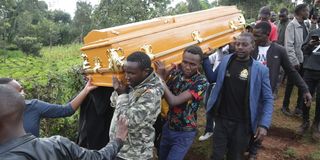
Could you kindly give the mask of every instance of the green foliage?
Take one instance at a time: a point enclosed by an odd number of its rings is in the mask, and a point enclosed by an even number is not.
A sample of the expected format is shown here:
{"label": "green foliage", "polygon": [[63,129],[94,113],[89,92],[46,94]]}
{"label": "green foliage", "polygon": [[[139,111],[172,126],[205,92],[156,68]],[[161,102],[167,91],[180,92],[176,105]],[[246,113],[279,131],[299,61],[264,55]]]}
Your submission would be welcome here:
{"label": "green foliage", "polygon": [[163,15],[165,15],[166,8],[170,1],[171,0],[147,0],[143,1],[139,0],[119,0],[115,1],[105,0],[101,0],[99,6],[94,10],[93,17],[94,23],[96,28],[105,28],[125,24],[149,19]]}
{"label": "green foliage", "polygon": [[77,10],[76,10],[72,25],[73,27],[72,33],[77,36],[79,42],[82,42],[83,38],[92,28],[92,20],[91,16],[93,11],[92,5],[91,7],[90,3],[84,2],[79,1],[78,3],[77,1]]}
{"label": "green foliage", "polygon": [[317,151],[309,155],[308,159],[311,160],[320,160],[320,151]]}
{"label": "green foliage", "polygon": [[288,8],[290,12],[290,10],[294,7],[294,5],[291,0],[258,0],[260,1],[252,0],[220,0],[220,5],[237,5],[239,9],[241,9],[246,19],[253,19],[251,18],[257,19],[258,17],[258,13],[260,8],[267,5],[271,7],[271,9],[277,13],[282,8]]}
{"label": "green foliage", "polygon": [[15,39],[15,43],[18,47],[20,49],[25,53],[28,55],[33,55],[38,56],[39,54],[39,50],[41,49],[42,45],[43,44],[39,43],[38,39],[35,37],[18,37]]}
{"label": "green foliage", "polygon": [[287,149],[286,147],[286,151],[285,149],[283,153],[285,158],[288,158],[293,159],[297,157],[297,154],[294,148],[288,147]]}
{"label": "green foliage", "polygon": [[[28,56],[19,51],[0,50],[0,77],[10,77],[19,81],[23,86],[25,90],[27,99],[39,99],[50,103],[63,104],[67,103],[70,100],[79,92],[84,85],[79,70],[81,61],[79,48],[82,46],[79,44],[72,44],[74,45],[69,45],[53,47],[45,47],[40,50],[40,57]],[[78,126],[77,127],[78,113],[70,117],[54,119],[46,119],[41,122],[41,136],[48,136],[58,134],[68,137],[75,140],[75,138]]]}

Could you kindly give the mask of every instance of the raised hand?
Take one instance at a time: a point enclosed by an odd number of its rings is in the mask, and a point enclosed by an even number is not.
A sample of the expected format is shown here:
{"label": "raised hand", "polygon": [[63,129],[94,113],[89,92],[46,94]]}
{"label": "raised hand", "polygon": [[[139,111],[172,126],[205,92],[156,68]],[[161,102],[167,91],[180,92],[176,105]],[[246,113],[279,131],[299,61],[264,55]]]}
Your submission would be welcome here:
{"label": "raised hand", "polygon": [[88,92],[92,91],[92,90],[97,88],[98,86],[93,85],[92,82],[92,77],[88,77],[87,76],[88,80],[86,84],[85,88]]}
{"label": "raised hand", "polygon": [[114,76],[112,78],[113,87],[114,89],[118,94],[119,95],[126,93],[127,90],[127,86],[117,78]]}
{"label": "raised hand", "polygon": [[128,131],[128,120],[124,115],[120,115],[118,120],[117,123],[116,138],[118,138],[122,140],[123,141],[125,141],[126,137],[127,139]]}

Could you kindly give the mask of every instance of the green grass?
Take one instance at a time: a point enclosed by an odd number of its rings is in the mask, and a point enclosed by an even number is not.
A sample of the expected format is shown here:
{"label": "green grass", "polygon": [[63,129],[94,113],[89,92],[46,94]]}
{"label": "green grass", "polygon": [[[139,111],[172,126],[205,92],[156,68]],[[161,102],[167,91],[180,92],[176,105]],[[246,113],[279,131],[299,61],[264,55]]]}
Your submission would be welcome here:
{"label": "green grass", "polygon": [[0,77],[10,77],[16,79],[20,81],[24,84],[26,88],[31,88],[29,81],[32,80],[38,81],[40,85],[47,84],[48,80],[51,75],[60,74],[64,74],[70,70],[73,66],[81,64],[80,50],[81,44],[70,44],[72,45],[58,46],[50,48],[49,47],[45,47],[41,49],[39,57],[27,56],[20,51],[10,51],[0,50]]}
{"label": "green grass", "polygon": [[297,157],[297,154],[294,148],[289,147],[285,150],[284,151],[283,153],[285,158],[288,158],[293,159]]}

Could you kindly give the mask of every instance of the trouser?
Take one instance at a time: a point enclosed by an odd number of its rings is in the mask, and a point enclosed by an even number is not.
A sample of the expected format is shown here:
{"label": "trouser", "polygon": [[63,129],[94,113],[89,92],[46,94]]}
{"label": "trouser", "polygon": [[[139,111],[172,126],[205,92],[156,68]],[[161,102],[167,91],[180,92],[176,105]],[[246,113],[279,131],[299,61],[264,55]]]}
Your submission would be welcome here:
{"label": "trouser", "polygon": [[[283,105],[281,106],[286,107],[290,108],[289,107],[290,103],[290,99],[291,95],[294,85],[294,81],[288,76],[287,82],[286,84],[285,95],[283,101]],[[303,103],[303,94],[301,90],[302,89],[298,89],[298,97],[296,107],[298,109],[302,109]],[[303,73],[302,64],[299,70],[300,71],[298,71],[301,76],[302,77],[303,77]]]}
{"label": "trouser", "polygon": [[[319,86],[320,82],[320,71],[306,70],[305,71],[304,76],[304,80],[308,86],[309,90],[312,96],[316,91],[316,105],[314,122],[319,123],[320,119],[320,90]],[[310,107],[307,107],[304,103],[303,105],[303,121],[305,122],[309,122],[309,118]]]}
{"label": "trouser", "polygon": [[255,141],[254,135],[252,135],[249,146],[248,150],[250,155],[257,155],[257,153],[260,148],[262,144],[262,141],[258,140],[260,141]]}
{"label": "trouser", "polygon": [[[208,132],[213,132],[214,126],[213,127],[214,123],[214,119],[212,115],[213,114],[207,113],[206,114],[206,122],[205,133]],[[205,101],[204,103],[206,107],[207,105],[207,103],[210,96],[211,91],[213,88],[215,84],[214,82],[214,84],[210,84],[206,91],[205,97]]]}
{"label": "trouser", "polygon": [[223,160],[224,158],[225,153],[227,154],[226,158],[228,159],[226,160],[243,160],[244,158],[244,153],[246,150],[248,146],[252,133],[249,131],[250,129],[249,125],[245,123],[232,121],[222,118],[217,117],[219,118],[215,118],[215,127],[214,131],[215,133],[213,136],[213,154],[212,156],[213,160]]}
{"label": "trouser", "polygon": [[162,117],[160,113],[155,123],[153,126],[155,129],[155,135],[154,146],[157,150],[157,153],[159,157],[159,152],[160,146],[161,136],[162,128],[165,122],[165,121]]}
{"label": "trouser", "polygon": [[191,146],[196,135],[196,131],[187,131],[189,132],[183,131],[174,131],[168,128],[168,122],[163,126],[162,135],[162,136],[160,144],[160,152],[159,159],[162,160],[183,160],[187,152]]}

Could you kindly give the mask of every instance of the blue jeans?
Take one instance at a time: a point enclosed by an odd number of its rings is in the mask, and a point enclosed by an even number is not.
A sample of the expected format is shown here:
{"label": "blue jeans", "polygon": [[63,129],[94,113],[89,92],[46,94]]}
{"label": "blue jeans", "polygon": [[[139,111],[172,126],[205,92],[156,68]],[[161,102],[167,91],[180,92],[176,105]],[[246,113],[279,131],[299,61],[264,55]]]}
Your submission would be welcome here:
{"label": "blue jeans", "polygon": [[159,160],[183,160],[187,152],[191,146],[196,135],[196,131],[187,132],[181,131],[174,131],[169,129],[168,124],[167,122],[163,127],[162,132],[162,136],[160,144],[160,151]]}

